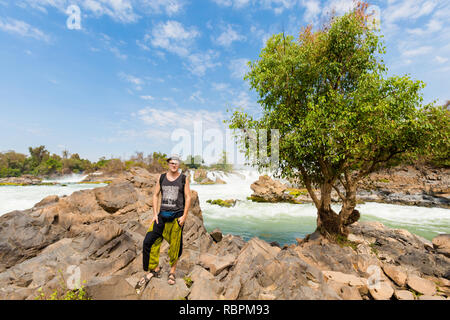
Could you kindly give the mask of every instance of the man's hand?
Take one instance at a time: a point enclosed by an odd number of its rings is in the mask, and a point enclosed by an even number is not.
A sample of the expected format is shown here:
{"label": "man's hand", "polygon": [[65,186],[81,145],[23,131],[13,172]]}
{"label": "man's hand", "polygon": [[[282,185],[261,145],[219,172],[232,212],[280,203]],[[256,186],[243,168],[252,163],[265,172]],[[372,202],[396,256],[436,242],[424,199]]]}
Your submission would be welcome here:
{"label": "man's hand", "polygon": [[155,220],[156,224],[160,223],[158,221],[158,216],[159,215],[155,214],[150,224],[152,224]]}
{"label": "man's hand", "polygon": [[181,227],[183,227],[184,224],[187,217],[187,215],[183,215],[178,221]]}

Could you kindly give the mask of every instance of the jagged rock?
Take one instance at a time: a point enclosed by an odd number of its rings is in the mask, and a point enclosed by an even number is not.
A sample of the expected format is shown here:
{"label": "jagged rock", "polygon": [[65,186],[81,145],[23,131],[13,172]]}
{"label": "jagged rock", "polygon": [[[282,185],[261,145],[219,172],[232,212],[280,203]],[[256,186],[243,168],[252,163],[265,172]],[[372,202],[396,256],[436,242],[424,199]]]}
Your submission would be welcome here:
{"label": "jagged rock", "polygon": [[105,277],[95,278],[84,286],[87,294],[92,297],[95,297],[96,300],[136,300],[137,296],[135,291],[133,287],[122,277],[118,276],[109,276]]}
{"label": "jagged rock", "polygon": [[250,196],[253,198],[261,199],[261,201],[272,202],[277,202],[287,200],[287,195],[283,194],[287,187],[278,181],[271,179],[269,176],[265,175],[264,176],[260,176],[258,180],[249,187],[255,192]]}
{"label": "jagged rock", "polygon": [[35,203],[34,208],[42,207],[47,206],[47,205],[52,204],[59,201],[59,197],[55,195],[52,195],[45,198],[36,204]]}
{"label": "jagged rock", "polygon": [[392,168],[382,169],[371,174],[358,183],[358,199],[365,201],[372,201],[399,204],[435,207],[450,207],[449,187],[450,183],[450,168],[441,168],[437,169],[426,166],[421,166],[405,165]]}
{"label": "jagged rock", "polygon": [[225,269],[233,265],[235,258],[235,256],[231,254],[228,254],[224,256],[216,256],[208,253],[204,253],[200,255],[199,261],[200,265],[207,269],[211,272],[213,276],[217,275]]}
{"label": "jagged rock", "polygon": [[437,250],[437,252],[442,254],[450,258],[450,234],[442,234],[437,236],[432,240],[433,247]]}
{"label": "jagged rock", "polygon": [[[167,283],[168,245],[165,241],[161,247],[160,265],[163,269],[162,277],[152,279],[141,297],[135,297],[133,286],[142,275],[142,243],[152,217],[152,191],[159,175],[149,173],[143,169],[133,169],[103,188],[79,191],[67,197],[48,199],[28,210],[11,212],[0,217],[0,299],[35,299],[40,287],[47,294],[58,288],[61,276],[66,280],[73,276],[74,268],[80,272],[81,281],[86,280],[86,289],[93,299],[304,299],[354,299],[387,298],[393,286],[387,276],[400,286],[403,282],[402,273],[410,274],[406,284],[421,293],[411,276],[417,274],[437,282],[440,296],[450,296],[449,257],[437,253],[430,243],[404,230],[389,229],[380,223],[356,223],[349,228],[351,237],[359,243],[356,248],[332,243],[317,233],[307,237],[297,245],[286,246],[282,249],[257,238],[245,242],[240,236],[224,235],[217,243],[205,229],[197,192],[191,191],[192,200],[183,233],[183,253],[178,264],[176,285],[171,286]],[[383,291],[370,291],[367,284],[374,266],[385,271],[379,273]],[[188,287],[183,279],[188,274],[192,279],[192,286]],[[394,293],[397,299],[407,295],[400,292]],[[430,289],[425,295],[433,295]]]}
{"label": "jagged rock", "polygon": [[161,278],[152,278],[145,289],[140,298],[140,300],[185,300],[188,295],[190,291],[185,282],[182,278],[176,277],[176,283],[173,285],[168,284],[168,272],[162,273]]}
{"label": "jagged rock", "polygon": [[199,266],[195,266],[189,276],[193,282],[189,296],[189,300],[219,300],[222,293],[224,289],[223,285],[216,280],[212,274],[203,268]]}
{"label": "jagged rock", "polygon": [[121,182],[105,187],[94,189],[96,198],[98,203],[103,209],[109,213],[114,213],[128,205],[135,203],[137,200],[137,194],[133,188],[132,184],[125,182]]}

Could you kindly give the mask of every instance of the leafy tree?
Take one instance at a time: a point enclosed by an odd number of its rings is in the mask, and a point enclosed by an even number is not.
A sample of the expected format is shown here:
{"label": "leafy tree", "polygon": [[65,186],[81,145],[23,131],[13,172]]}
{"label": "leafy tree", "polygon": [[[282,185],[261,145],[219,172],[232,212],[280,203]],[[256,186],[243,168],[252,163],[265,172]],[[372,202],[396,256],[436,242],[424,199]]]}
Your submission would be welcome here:
{"label": "leafy tree", "polygon": [[[388,164],[408,151],[420,152],[428,147],[438,128],[427,118],[427,112],[436,112],[436,117],[440,117],[440,111],[431,105],[423,105],[421,91],[424,85],[421,81],[414,81],[408,76],[386,77],[386,68],[382,59],[385,49],[377,30],[371,30],[368,25],[367,3],[359,3],[356,9],[340,17],[332,17],[327,25],[314,32],[311,26],[303,29],[298,39],[282,34],[272,35],[261,52],[259,60],[249,63],[250,69],[245,78],[260,96],[259,102],[262,108],[262,116],[257,119],[243,111],[236,110],[228,121],[231,129],[257,130],[262,129],[279,129],[280,141],[268,140],[266,153],[270,156],[272,144],[278,143],[279,164],[275,171],[275,176],[303,181],[317,209],[317,230],[327,237],[336,239],[348,235],[347,226],[359,219],[359,212],[355,210],[357,182],[383,164]],[[343,202],[338,214],[331,207],[331,193],[334,188]],[[270,168],[271,164],[257,158],[253,164],[259,168]],[[251,152],[247,138],[243,136],[241,141],[248,158]]]}
{"label": "leafy tree", "polygon": [[41,163],[49,158],[49,153],[46,149],[45,146],[41,145],[41,146],[35,148],[29,147],[29,152],[31,157],[30,161],[31,167],[31,169],[38,167]]}

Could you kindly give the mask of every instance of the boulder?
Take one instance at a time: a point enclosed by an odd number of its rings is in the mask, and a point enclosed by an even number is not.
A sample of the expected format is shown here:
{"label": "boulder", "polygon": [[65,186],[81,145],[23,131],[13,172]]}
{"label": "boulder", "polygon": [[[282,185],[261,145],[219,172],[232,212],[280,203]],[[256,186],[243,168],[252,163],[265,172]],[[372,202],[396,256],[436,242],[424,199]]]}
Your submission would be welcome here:
{"label": "boulder", "polygon": [[189,275],[189,276],[193,283],[190,292],[189,296],[189,300],[219,300],[224,289],[223,285],[216,280],[212,274],[203,268],[199,266],[195,266],[195,267]]}
{"label": "boulder", "polygon": [[407,277],[407,272],[400,267],[389,264],[383,264],[382,268],[383,268],[384,273],[400,287],[404,287],[406,283]]}
{"label": "boulder", "polygon": [[95,196],[99,205],[108,213],[114,213],[128,205],[135,203],[137,200],[137,194],[134,189],[133,185],[127,182],[120,182],[109,186],[95,189]]}
{"label": "boulder", "polygon": [[88,296],[93,297],[97,300],[135,300],[138,298],[134,289],[123,277],[117,276],[107,276],[105,277],[101,277],[95,278],[85,285],[85,290]]}
{"label": "boulder", "polygon": [[277,202],[287,200],[288,196],[283,193],[288,188],[280,182],[272,179],[268,175],[258,177],[260,178],[249,187],[255,192],[251,195],[252,198],[256,198],[262,201],[271,202]]}
{"label": "boulder", "polygon": [[216,243],[221,241],[223,237],[223,235],[220,229],[217,228],[213,230],[210,234],[213,239]]}
{"label": "boulder", "polygon": [[211,272],[213,276],[215,276],[222,272],[223,270],[232,266],[235,260],[235,256],[231,254],[228,254],[224,256],[217,256],[207,253],[203,253],[202,255],[201,253],[199,260],[199,264],[210,271]]}
{"label": "boulder", "polygon": [[371,286],[369,288],[369,292],[372,297],[376,300],[389,300],[392,296],[394,294],[394,290],[391,285],[387,282],[385,281],[381,281],[376,284],[377,285]]}
{"label": "boulder", "polygon": [[398,300],[414,300],[414,296],[410,291],[406,290],[395,290],[394,293],[395,298]]}
{"label": "boulder", "polygon": [[45,198],[36,204],[35,203],[34,208],[43,207],[48,205],[51,204],[55,203],[59,201],[59,197],[55,195],[52,195]]}
{"label": "boulder", "polygon": [[450,234],[442,234],[433,238],[432,242],[434,249],[436,249],[438,253],[440,253],[444,255],[449,258],[450,258]]}
{"label": "boulder", "polygon": [[425,279],[413,274],[409,274],[407,280],[407,285],[412,289],[424,295],[428,295],[431,296],[436,294],[436,286],[432,281]]}

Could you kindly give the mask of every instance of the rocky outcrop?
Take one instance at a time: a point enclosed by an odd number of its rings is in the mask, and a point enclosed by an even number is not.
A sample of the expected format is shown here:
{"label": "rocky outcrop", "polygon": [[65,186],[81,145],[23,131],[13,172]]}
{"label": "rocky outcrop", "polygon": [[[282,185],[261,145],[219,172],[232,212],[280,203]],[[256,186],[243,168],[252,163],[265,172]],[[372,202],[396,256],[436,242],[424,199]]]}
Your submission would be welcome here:
{"label": "rocky outcrop", "polygon": [[[380,170],[371,174],[358,184],[357,199],[360,202],[376,202],[416,206],[437,207],[450,208],[450,169],[446,168],[442,168],[438,169],[424,166],[402,166],[393,168]],[[313,202],[306,189],[289,188],[284,184],[267,176],[260,176],[259,180],[255,181],[250,187],[254,192],[249,199],[262,202],[289,202],[296,203]],[[336,191],[333,190],[331,195],[333,203],[341,201]],[[346,193],[342,188],[341,192]]]}
{"label": "rocky outcrop", "polygon": [[206,184],[226,184],[226,182],[220,178],[218,177],[214,177],[213,176],[214,180],[209,178],[208,175],[208,171],[205,169],[195,169],[193,176],[194,181],[199,184],[205,185]]}
{"label": "rocky outcrop", "polygon": [[48,197],[29,210],[11,212],[0,217],[0,299],[34,299],[39,293],[39,288],[49,296],[55,289],[61,290],[61,279],[69,283],[77,274],[84,283],[88,295],[94,299],[191,299],[261,299],[353,299],[444,299],[450,296],[450,260],[440,249],[441,241],[432,243],[403,230],[389,229],[378,223],[356,223],[350,226],[349,242],[342,245],[332,243],[316,234],[296,245],[278,247],[255,237],[246,243],[239,236],[223,235],[218,229],[209,234],[204,226],[197,194],[192,190],[192,202],[183,232],[183,253],[178,263],[176,285],[170,286],[167,282],[168,267],[167,242],[161,246],[162,277],[152,279],[140,297],[135,294],[133,287],[142,275],[142,243],[152,216],[152,190],[158,176],[141,169],[132,169],[124,178],[113,181],[111,185],[97,189],[78,191],[67,197]]}
{"label": "rocky outcrop", "polygon": [[434,168],[426,166],[418,166],[409,165],[380,170],[371,174],[359,183],[359,189],[358,196],[361,201],[372,201],[396,204],[413,205],[431,207],[441,207],[450,208],[450,168]]}
{"label": "rocky outcrop", "polygon": [[43,180],[39,178],[31,175],[23,175],[19,177],[16,177],[0,178],[0,185],[16,185],[20,186],[31,185],[41,185]]}

